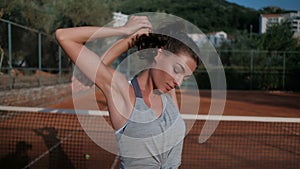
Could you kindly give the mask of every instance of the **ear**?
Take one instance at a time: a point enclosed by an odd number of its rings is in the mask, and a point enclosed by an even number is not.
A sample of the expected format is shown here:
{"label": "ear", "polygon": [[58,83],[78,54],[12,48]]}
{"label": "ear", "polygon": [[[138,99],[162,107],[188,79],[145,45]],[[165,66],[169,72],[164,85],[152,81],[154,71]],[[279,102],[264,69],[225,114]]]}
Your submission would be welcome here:
{"label": "ear", "polygon": [[154,61],[155,63],[162,57],[163,53],[163,49],[161,48],[160,47],[157,51],[157,55],[154,57]]}

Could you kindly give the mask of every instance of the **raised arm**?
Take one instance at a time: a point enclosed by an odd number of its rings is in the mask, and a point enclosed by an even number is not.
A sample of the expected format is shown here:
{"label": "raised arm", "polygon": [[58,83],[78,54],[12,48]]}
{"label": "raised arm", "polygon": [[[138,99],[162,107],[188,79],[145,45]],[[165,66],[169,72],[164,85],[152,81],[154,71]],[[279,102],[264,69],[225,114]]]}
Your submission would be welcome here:
{"label": "raised arm", "polygon": [[[135,40],[139,35],[140,34],[144,34],[149,32],[149,29],[145,28],[140,30],[134,34],[130,35],[131,36],[126,36],[116,42],[103,54],[102,54],[101,58],[100,58],[105,65],[111,65],[113,62],[115,60],[125,52],[129,50],[129,48],[131,48]],[[74,92],[78,92],[81,90],[89,89],[92,84],[86,77],[87,76],[73,76],[72,78],[73,90]],[[84,38],[87,39],[87,38],[88,37]],[[93,32],[95,31],[90,31]]]}
{"label": "raised arm", "polygon": [[129,19],[129,20],[126,24],[126,25],[119,27],[94,27],[90,26],[86,27],[81,27],[67,28],[57,29],[56,34],[56,38],[59,43],[64,50],[71,59],[75,62],[82,48],[86,42],[91,41],[102,38],[114,36],[127,36],[131,35],[135,33],[142,28],[147,28],[152,29],[151,24],[145,16],[134,16]]}
{"label": "raised arm", "polygon": [[[111,62],[119,56],[124,50],[128,49],[128,44],[126,44],[130,39],[126,38],[123,40],[119,41],[101,57],[95,54],[95,53],[84,46],[87,41],[112,36],[126,36],[131,35],[144,28],[151,28],[151,25],[147,18],[143,16],[136,16],[130,18],[128,22],[124,26],[115,28],[107,27],[83,27],[60,29],[56,31],[57,40],[66,53],[81,71],[101,89],[106,97],[112,123],[114,128],[117,129],[123,125],[128,120],[124,117],[133,110],[131,104],[133,99],[129,97],[128,93],[129,86],[126,78],[120,73],[116,71],[109,66]],[[114,83],[113,78],[114,77],[119,80]],[[93,39],[89,39],[92,35]]]}

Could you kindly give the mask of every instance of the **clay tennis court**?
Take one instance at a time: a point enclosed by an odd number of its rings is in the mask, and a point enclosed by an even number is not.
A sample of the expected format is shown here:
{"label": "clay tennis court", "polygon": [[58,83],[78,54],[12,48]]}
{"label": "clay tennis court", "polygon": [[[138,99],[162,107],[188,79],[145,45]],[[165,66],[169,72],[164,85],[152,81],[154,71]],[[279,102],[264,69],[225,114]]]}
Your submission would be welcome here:
{"label": "clay tennis court", "polygon": [[[195,121],[185,140],[181,168],[211,168],[215,169],[222,168],[237,168],[241,169],[264,168],[299,168],[300,164],[300,122],[281,122],[271,123],[267,122],[227,121],[221,121],[213,135],[204,144],[199,144],[198,140],[201,129],[205,121]],[[12,112],[7,111],[1,120],[1,156],[11,153],[15,149],[16,143],[23,143],[22,151],[28,156],[29,168],[84,168],[88,169],[99,168],[118,168],[118,160],[117,156],[101,148],[89,138],[80,125],[75,114],[62,113]],[[228,91],[225,109],[223,115],[228,116],[248,116],[273,117],[300,118],[300,107],[299,103],[300,97],[299,93],[257,91]],[[80,101],[84,106],[75,108],[86,109],[95,109],[94,105],[90,104],[94,94],[96,95],[98,106],[101,110],[107,110],[106,103],[101,91],[89,92],[77,95],[76,99]],[[99,137],[114,146],[113,141],[106,137],[107,129],[95,126],[98,120],[101,120],[102,116],[83,116],[86,120],[90,122],[90,129],[95,132],[99,133]],[[210,104],[210,91],[200,91],[200,109],[199,114],[207,114]],[[73,98],[70,96],[64,99],[61,103],[49,106],[49,108],[56,109],[74,109]],[[194,92],[184,93],[191,100],[198,96]],[[185,120],[188,125],[194,121]],[[105,117],[105,121],[109,122],[109,118]]]}

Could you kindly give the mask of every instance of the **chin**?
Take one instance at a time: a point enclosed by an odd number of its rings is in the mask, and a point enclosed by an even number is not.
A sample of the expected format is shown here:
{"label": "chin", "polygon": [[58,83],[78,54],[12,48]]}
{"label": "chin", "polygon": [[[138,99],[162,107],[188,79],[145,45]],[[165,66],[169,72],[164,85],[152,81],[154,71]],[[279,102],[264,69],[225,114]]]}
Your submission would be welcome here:
{"label": "chin", "polygon": [[167,92],[162,91],[164,90],[158,89],[156,89],[152,92],[155,94],[160,95],[165,93]]}

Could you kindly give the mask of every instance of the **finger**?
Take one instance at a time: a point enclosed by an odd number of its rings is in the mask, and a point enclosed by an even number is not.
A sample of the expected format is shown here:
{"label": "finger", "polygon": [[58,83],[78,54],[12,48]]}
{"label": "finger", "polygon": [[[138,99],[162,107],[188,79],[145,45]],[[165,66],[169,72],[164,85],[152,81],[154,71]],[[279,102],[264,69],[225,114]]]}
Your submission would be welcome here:
{"label": "finger", "polygon": [[150,21],[148,20],[143,20],[142,24],[143,26],[143,27],[152,29],[152,25]]}
{"label": "finger", "polygon": [[150,25],[151,25],[151,22],[149,20],[147,16],[137,16],[135,19],[139,22],[146,23]]}
{"label": "finger", "polygon": [[148,28],[145,28],[141,29],[138,33],[139,35],[146,34],[148,36],[150,32],[150,29]]}

